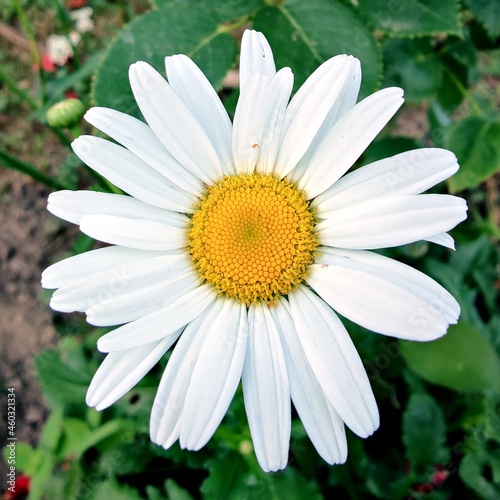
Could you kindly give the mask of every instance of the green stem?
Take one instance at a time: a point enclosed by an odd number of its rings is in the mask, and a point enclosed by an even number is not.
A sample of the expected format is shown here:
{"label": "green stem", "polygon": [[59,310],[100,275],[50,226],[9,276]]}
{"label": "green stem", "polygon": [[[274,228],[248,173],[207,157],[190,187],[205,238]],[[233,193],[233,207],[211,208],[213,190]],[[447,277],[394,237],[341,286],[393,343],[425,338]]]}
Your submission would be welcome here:
{"label": "green stem", "polygon": [[245,15],[238,19],[234,21],[234,23],[227,25],[220,25],[217,31],[217,33],[230,33],[244,25],[249,22],[250,18],[251,18],[251,14],[247,15]]}
{"label": "green stem", "polygon": [[59,138],[60,142],[64,145],[71,151],[71,144],[72,140],[61,130],[56,128],[51,128],[52,132]]}
{"label": "green stem", "polygon": [[18,96],[25,102],[29,105],[32,110],[39,108],[39,103],[34,100],[28,93],[21,89],[8,73],[4,71],[0,64],[0,80],[4,81],[7,86],[12,92]]}
{"label": "green stem", "polygon": [[465,88],[457,77],[448,67],[444,66],[445,71],[447,72],[449,77],[453,82],[464,98],[477,115],[482,115],[482,111],[466,87]]}
{"label": "green stem", "polygon": [[33,165],[27,162],[19,160],[0,149],[0,164],[6,167],[28,175],[35,180],[44,184],[51,188],[59,190],[68,188],[54,179],[42,173]]}
{"label": "green stem", "polygon": [[40,91],[41,97],[40,101],[43,101],[45,97],[45,82],[40,70],[42,62],[42,58],[40,52],[35,36],[34,31],[19,0],[12,0],[24,33],[29,42],[31,54],[36,67],[37,80],[40,85]]}
{"label": "green stem", "polygon": [[41,65],[41,56],[31,24],[28,19],[24,10],[19,0],[13,0],[14,6],[20,21],[23,31],[29,42],[31,51],[34,61],[37,65]]}
{"label": "green stem", "polygon": [[230,33],[248,22],[250,16],[244,16],[229,25],[219,25],[217,29],[212,33],[200,41],[196,46],[196,47],[186,54],[187,56],[191,57],[195,54],[202,48],[211,42],[216,37],[223,33]]}

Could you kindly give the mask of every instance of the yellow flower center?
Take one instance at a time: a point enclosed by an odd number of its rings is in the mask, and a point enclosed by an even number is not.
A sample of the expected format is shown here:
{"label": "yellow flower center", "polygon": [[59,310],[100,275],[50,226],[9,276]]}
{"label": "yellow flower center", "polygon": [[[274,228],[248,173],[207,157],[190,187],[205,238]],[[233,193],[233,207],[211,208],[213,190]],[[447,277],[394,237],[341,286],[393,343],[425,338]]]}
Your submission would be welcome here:
{"label": "yellow flower center", "polygon": [[250,175],[228,176],[207,189],[192,219],[188,235],[190,255],[203,280],[215,286],[219,293],[229,297],[233,297],[247,305],[260,301],[273,305],[281,295],[286,295],[305,278],[315,250],[318,244],[314,231],[314,215],[302,191],[295,184],[285,179],[280,180],[270,175],[255,173]]}

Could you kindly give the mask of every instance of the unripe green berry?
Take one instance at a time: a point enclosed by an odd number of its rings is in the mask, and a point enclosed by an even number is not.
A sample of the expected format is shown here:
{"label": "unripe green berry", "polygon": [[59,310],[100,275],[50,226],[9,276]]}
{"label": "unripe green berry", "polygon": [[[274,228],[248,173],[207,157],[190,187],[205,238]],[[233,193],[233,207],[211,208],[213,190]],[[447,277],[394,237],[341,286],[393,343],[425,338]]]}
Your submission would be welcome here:
{"label": "unripe green berry", "polygon": [[48,123],[51,127],[58,128],[68,127],[78,122],[82,117],[85,111],[84,104],[78,99],[74,98],[70,98],[57,103],[48,109],[46,115]]}

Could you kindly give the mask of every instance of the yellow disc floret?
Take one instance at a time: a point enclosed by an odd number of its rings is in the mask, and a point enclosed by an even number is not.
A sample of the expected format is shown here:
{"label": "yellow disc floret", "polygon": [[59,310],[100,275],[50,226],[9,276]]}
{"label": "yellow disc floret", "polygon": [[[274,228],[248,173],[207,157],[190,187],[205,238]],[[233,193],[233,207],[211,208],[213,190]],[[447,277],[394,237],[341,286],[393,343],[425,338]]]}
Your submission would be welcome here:
{"label": "yellow disc floret", "polygon": [[273,176],[256,173],[250,175],[228,176],[207,189],[192,219],[188,237],[192,259],[204,282],[212,283],[220,294],[235,298],[247,305],[260,301],[270,304],[276,303],[280,295],[286,295],[305,278],[315,250],[318,244],[314,231],[314,215],[302,191],[293,183],[285,179],[280,180]]}

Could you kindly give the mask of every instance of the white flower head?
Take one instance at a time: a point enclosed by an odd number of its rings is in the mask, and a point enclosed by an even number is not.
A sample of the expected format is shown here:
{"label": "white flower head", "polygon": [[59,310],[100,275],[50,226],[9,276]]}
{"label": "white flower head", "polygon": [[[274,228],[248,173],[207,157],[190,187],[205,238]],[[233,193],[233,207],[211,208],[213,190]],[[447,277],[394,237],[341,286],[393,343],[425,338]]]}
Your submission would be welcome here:
{"label": "white flower head", "polygon": [[403,153],[346,173],[403,103],[401,88],[383,89],[356,104],[361,78],[360,61],[348,55],[334,56],[319,67],[290,100],[294,77],[288,67],[277,71],[269,44],[262,34],[247,30],[242,39],[239,98],[233,124],[207,78],[186,55],[166,57],[167,81],[147,63],[138,62],[130,67],[130,84],[146,123],[112,109],[94,108],[86,113],[86,120],[122,145],[89,135],[74,141],[73,150],[84,162],[131,196],[85,191],[60,191],[49,196],[49,211],[79,226],[85,234],[112,245],[72,257],[49,267],[41,277],[44,288],[57,288],[50,305],[59,312],[85,311],[90,324],[102,326],[123,325],[99,338],[98,349],[108,354],[91,383],[86,402],[100,411],[112,404],[135,385],[177,341],[160,383],[152,411],[150,430],[152,440],[166,449],[179,439],[181,447],[197,451],[211,438],[226,412],[240,381],[255,452],[264,471],[282,470],[287,464],[291,422],[291,400],[319,454],[330,464],[345,462],[348,453],[344,424],[362,438],[371,435],[379,425],[378,409],[362,361],[336,312],[378,333],[405,339],[430,340],[443,336],[461,312],[455,299],[435,281],[420,272],[370,250],[425,240],[453,248],[453,239],[446,233],[466,217],[466,203],[458,197],[421,193],[458,171],[455,155],[442,149],[424,149]]}
{"label": "white flower head", "polygon": [[47,47],[47,54],[52,62],[60,66],[64,65],[73,55],[73,48],[71,43],[69,39],[65,36],[52,34],[47,37],[46,45]]}
{"label": "white flower head", "polygon": [[80,9],[76,10],[70,12],[70,17],[75,23],[75,27],[76,31],[80,33],[84,33],[90,31],[94,28],[94,22],[92,19],[93,9],[87,6]]}

